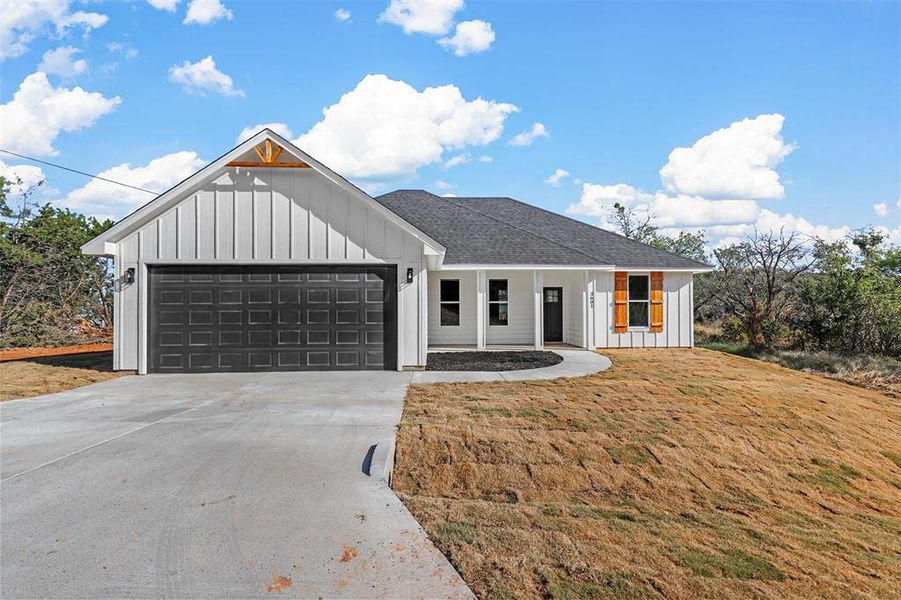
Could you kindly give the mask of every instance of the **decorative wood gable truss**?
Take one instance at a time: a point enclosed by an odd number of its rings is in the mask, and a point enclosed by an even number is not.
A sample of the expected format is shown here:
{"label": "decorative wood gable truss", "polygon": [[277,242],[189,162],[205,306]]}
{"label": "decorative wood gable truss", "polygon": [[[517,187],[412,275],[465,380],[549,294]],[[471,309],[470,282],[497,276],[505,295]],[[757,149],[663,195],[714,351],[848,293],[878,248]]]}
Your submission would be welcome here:
{"label": "decorative wood gable truss", "polygon": [[298,168],[310,168],[309,164],[300,161],[294,162],[277,162],[284,149],[267,138],[264,142],[254,147],[255,152],[259,158],[259,162],[255,161],[230,161],[225,166],[232,167]]}

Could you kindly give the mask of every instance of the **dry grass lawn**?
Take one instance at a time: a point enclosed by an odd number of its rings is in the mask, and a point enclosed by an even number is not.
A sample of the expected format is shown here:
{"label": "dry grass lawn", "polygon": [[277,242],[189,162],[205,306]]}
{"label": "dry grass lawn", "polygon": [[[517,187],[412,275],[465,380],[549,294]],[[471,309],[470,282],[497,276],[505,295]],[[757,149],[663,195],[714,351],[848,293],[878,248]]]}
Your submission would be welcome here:
{"label": "dry grass lawn", "polygon": [[898,597],[901,586],[901,408],[897,399],[818,376],[708,350],[622,350],[605,352],[614,362],[612,370],[589,377],[541,382],[421,385],[410,388],[399,433],[393,487],[479,597],[489,598],[549,597],[564,598]]}
{"label": "dry grass lawn", "polygon": [[118,377],[129,373],[112,371],[112,352],[95,352],[91,353],[51,357],[41,357],[0,363],[0,401],[37,396],[66,390]]}

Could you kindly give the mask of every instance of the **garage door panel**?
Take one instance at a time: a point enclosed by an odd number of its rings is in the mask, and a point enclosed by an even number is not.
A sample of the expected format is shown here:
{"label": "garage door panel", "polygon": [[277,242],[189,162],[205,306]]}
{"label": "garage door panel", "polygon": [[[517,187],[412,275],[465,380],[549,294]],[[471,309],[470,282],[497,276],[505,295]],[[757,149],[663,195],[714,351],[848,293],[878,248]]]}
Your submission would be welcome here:
{"label": "garage door panel", "polygon": [[194,267],[151,267],[150,303],[149,370],[159,372],[190,372],[323,369],[391,369],[396,365],[396,266],[327,267],[271,266],[264,267],[236,266],[220,267],[198,266]]}

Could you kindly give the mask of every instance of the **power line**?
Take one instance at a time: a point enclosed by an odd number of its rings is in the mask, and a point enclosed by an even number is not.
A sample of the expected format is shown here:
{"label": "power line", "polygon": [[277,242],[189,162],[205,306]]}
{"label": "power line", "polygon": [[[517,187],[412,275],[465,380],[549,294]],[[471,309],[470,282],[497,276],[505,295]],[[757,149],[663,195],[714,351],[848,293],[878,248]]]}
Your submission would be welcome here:
{"label": "power line", "polygon": [[129,188],[158,196],[159,192],[149,190],[96,175],[88,173],[75,169],[56,164],[2,149],[0,151],[23,159],[28,160],[52,167],[75,173],[81,175]]}

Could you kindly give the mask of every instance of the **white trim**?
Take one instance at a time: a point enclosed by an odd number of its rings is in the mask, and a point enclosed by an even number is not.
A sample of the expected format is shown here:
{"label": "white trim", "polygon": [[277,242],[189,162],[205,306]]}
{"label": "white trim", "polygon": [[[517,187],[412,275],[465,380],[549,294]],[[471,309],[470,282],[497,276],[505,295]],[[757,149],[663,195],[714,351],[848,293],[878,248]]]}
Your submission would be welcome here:
{"label": "white trim", "polygon": [[667,273],[691,273],[695,274],[712,272],[714,269],[713,267],[699,268],[656,268],[642,267],[638,268],[630,267],[622,267],[618,265],[613,269],[616,271],[627,271],[637,273],[649,273],[653,271]]}
{"label": "white trim", "polygon": [[486,314],[487,310],[486,295],[487,282],[486,277],[486,273],[483,269],[476,272],[476,348],[482,351],[486,345],[487,330],[486,325]]}
{"label": "white trim", "polygon": [[458,270],[462,271],[481,270],[529,270],[562,271],[582,270],[597,271],[625,271],[649,273],[652,271],[690,273],[705,273],[713,271],[714,267],[698,268],[667,268],[645,267],[638,268],[615,265],[553,265],[531,264],[450,264],[442,263],[441,265],[430,269],[434,271],[443,270],[453,271]]}
{"label": "white trim", "polygon": [[419,310],[418,360],[417,365],[422,366],[426,365],[427,359],[428,335],[428,279],[427,270],[420,264],[418,275],[419,284],[418,288]]}
{"label": "white trim", "polygon": [[480,270],[586,270],[609,271],[614,270],[614,267],[609,265],[558,265],[524,264],[442,264],[440,267],[432,270],[445,270],[452,271],[459,270],[463,271]]}
{"label": "white trim", "polygon": [[141,283],[139,288],[138,307],[138,345],[137,360],[138,374],[145,375],[148,371],[148,330],[149,316],[148,312],[149,300],[149,272],[148,265],[142,261],[139,265],[139,274]]}
{"label": "white trim", "polygon": [[541,271],[535,270],[533,273],[533,291],[534,313],[534,345],[536,350],[540,350],[544,348],[543,333],[543,279]]}
{"label": "white trim", "polygon": [[323,258],[313,259],[256,259],[250,258],[228,259],[207,259],[199,260],[190,258],[188,259],[149,259],[141,262],[153,266],[163,266],[167,265],[176,266],[184,265],[189,266],[250,265],[320,266],[350,266],[355,265],[378,266],[390,266],[396,264],[398,259],[379,260],[369,259],[327,259]]}
{"label": "white trim", "polygon": [[105,243],[119,241],[168,209],[170,204],[179,201],[206,183],[219,176],[228,163],[247,152],[266,139],[270,139],[318,172],[396,225],[422,242],[433,252],[442,254],[446,251],[445,247],[358,188],[342,177],[271,130],[264,129],[255,135],[127,216],[111,228],[82,246],[82,253],[93,255],[107,255],[109,250]]}
{"label": "white trim", "polygon": [[583,318],[583,348],[590,350],[594,348],[594,283],[595,279],[587,269],[583,274],[582,288]]}

